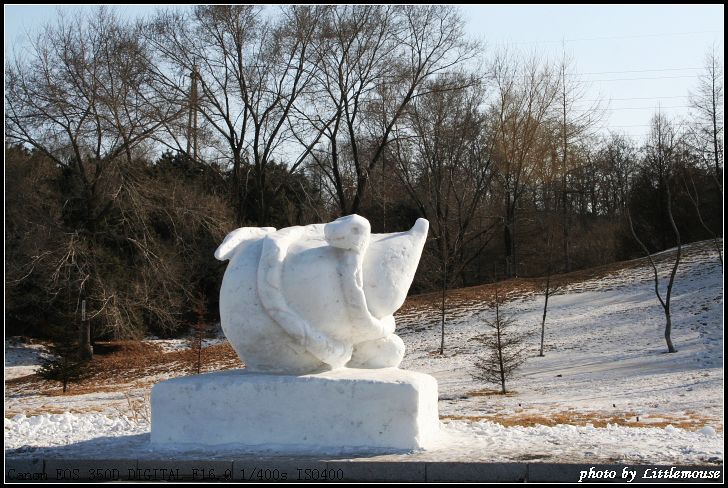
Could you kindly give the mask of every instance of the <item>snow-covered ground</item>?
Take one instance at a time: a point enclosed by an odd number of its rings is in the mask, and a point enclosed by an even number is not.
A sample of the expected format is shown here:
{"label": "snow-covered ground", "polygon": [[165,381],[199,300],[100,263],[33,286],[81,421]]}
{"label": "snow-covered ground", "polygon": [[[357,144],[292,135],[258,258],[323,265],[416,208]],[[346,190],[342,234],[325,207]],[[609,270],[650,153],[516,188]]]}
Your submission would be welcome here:
{"label": "snow-covered ground", "polygon": [[[690,431],[669,426],[661,428],[627,427],[610,425],[605,428],[567,425],[522,427],[518,426],[507,427],[491,422],[444,421],[440,441],[428,449],[405,453],[367,452],[349,453],[352,458],[365,453],[368,460],[393,461],[445,461],[516,462],[520,461],[646,464],[688,464],[723,463],[723,436],[710,427],[704,427],[698,431]],[[6,456],[25,457],[52,456],[95,459],[106,457],[113,451],[113,458],[128,459],[152,455],[181,459],[230,459],[245,453],[280,455],[259,449],[226,447],[212,452],[168,451],[149,448],[149,423],[121,417],[113,418],[98,413],[77,415],[66,413],[26,417],[21,415],[5,420]],[[308,448],[299,454],[324,457],[341,454]]]}
{"label": "snow-covered ground", "polygon": [[4,363],[5,369],[4,374],[5,380],[11,379],[34,374],[40,365],[40,361],[46,354],[47,349],[45,345],[36,343],[30,343],[18,337],[13,337],[5,339],[5,350]]}
{"label": "snow-covered ground", "polygon": [[[700,416],[721,423],[723,404],[723,383],[722,273],[718,260],[710,246],[688,246],[679,268],[672,295],[672,340],[679,352],[667,355],[664,337],[665,318],[654,292],[652,269],[648,267],[624,269],[604,278],[572,284],[550,298],[546,326],[545,357],[537,357],[544,296],[531,295],[506,303],[501,312],[516,318],[521,330],[530,333],[530,356],[520,372],[507,386],[516,393],[512,396],[480,396],[467,393],[485,389],[496,389],[497,385],[484,385],[472,379],[473,363],[480,352],[479,343],[468,340],[486,330],[481,317],[491,318],[495,312],[477,303],[457,309],[457,318],[447,321],[445,357],[430,353],[439,347],[440,334],[436,316],[421,330],[428,319],[413,313],[400,323],[404,326],[399,333],[409,348],[402,367],[432,374],[438,381],[441,393],[440,413],[444,416],[469,416],[581,411],[637,416],[644,422],[659,416],[680,417]],[[666,262],[661,267],[663,298],[670,269]]]}
{"label": "snow-covered ground", "polygon": [[[530,332],[530,355],[518,376],[507,384],[512,393],[506,396],[491,394],[496,387],[472,379],[473,363],[480,352],[472,338],[485,330],[481,320],[494,312],[477,298],[448,310],[445,356],[434,354],[439,346],[439,318],[434,307],[406,307],[398,317],[398,330],[409,351],[401,367],[432,374],[439,382],[443,437],[436,447],[421,452],[377,455],[383,460],[445,460],[670,463],[714,463],[723,461],[723,385],[722,272],[713,250],[704,243],[686,247],[673,292],[673,341],[679,352],[667,355],[663,336],[664,316],[655,297],[650,267],[633,265],[602,277],[573,283],[550,299],[547,323],[545,357],[537,357],[543,296],[525,293],[503,304],[503,312],[516,318],[522,331]],[[116,456],[128,452],[135,456],[148,449],[149,424],[140,411],[142,394],[154,382],[176,374],[172,371],[147,377],[144,384],[115,385],[113,391],[51,397],[34,392],[6,394],[5,444],[7,456],[33,456],[43,453],[91,457],[112,448]],[[39,350],[6,341],[6,380],[33,369]],[[166,341],[164,350],[178,350],[185,341]],[[658,264],[664,277],[670,271],[667,263]]]}

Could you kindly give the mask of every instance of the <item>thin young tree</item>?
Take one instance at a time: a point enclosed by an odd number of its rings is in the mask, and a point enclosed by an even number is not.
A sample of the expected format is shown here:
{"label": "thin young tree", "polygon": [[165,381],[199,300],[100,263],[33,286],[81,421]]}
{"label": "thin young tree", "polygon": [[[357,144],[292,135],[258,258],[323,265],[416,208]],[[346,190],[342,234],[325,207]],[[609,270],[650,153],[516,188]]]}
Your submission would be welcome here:
{"label": "thin young tree", "polygon": [[197,321],[192,325],[192,334],[190,337],[190,345],[194,355],[194,367],[196,374],[200,374],[202,370],[203,358],[204,341],[209,334],[209,327],[205,319],[205,309],[206,299],[203,293],[197,296],[193,308]]}
{"label": "thin young tree", "polygon": [[471,375],[476,379],[500,385],[502,394],[507,394],[506,382],[511,379],[518,368],[522,365],[526,358],[526,348],[524,344],[527,335],[513,331],[516,321],[511,317],[500,312],[500,299],[497,281],[495,287],[495,318],[491,320],[484,320],[485,325],[492,330],[473,338],[476,342],[482,343],[486,354],[479,356],[474,365],[477,371]]}
{"label": "thin young tree", "polygon": [[558,291],[559,285],[554,282],[553,277],[554,266],[553,259],[553,247],[554,235],[553,228],[547,224],[547,227],[544,232],[546,235],[547,242],[546,269],[546,275],[543,282],[544,304],[541,325],[540,347],[539,352],[539,357],[544,357],[545,326],[547,317],[548,307],[550,297]]}
{"label": "thin young tree", "polygon": [[665,315],[665,328],[664,335],[669,354],[677,352],[671,338],[672,329],[671,300],[675,277],[680,263],[682,250],[680,234],[675,222],[672,210],[672,199],[670,187],[670,180],[674,164],[674,153],[676,142],[676,134],[670,123],[659,111],[652,119],[651,130],[646,149],[646,162],[657,177],[657,184],[664,187],[665,198],[664,203],[668,220],[672,229],[677,247],[664,298],[660,291],[660,283],[658,270],[651,253],[643,241],[639,237],[635,229],[629,205],[626,206],[626,216],[632,236],[642,249],[648,259],[654,274],[654,285],[655,293]]}

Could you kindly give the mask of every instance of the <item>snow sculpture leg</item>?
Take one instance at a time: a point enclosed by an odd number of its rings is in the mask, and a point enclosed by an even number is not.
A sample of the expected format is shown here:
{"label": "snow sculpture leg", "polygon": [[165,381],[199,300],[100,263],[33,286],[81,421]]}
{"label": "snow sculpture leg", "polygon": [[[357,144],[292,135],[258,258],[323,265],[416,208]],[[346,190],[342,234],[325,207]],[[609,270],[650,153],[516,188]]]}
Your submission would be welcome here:
{"label": "snow sculpture leg", "polygon": [[352,358],[346,366],[354,368],[378,368],[397,367],[401,362],[404,356],[405,350],[405,346],[401,338],[395,334],[391,334],[384,338],[362,342],[355,345]]}

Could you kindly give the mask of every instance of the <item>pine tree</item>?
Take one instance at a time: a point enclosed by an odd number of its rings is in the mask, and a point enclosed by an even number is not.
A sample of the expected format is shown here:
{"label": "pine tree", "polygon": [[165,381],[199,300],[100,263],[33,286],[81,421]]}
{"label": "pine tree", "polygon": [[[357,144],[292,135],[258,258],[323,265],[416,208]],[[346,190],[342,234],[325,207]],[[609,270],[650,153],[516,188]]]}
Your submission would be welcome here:
{"label": "pine tree", "polygon": [[485,354],[478,357],[475,363],[476,371],[472,376],[476,379],[490,383],[501,384],[501,393],[506,394],[506,381],[512,377],[517,368],[521,366],[526,359],[524,342],[526,335],[513,332],[513,326],[516,322],[513,318],[503,315],[500,311],[498,290],[496,286],[496,317],[492,320],[483,321],[492,331],[475,337],[474,340],[484,345]]}
{"label": "pine tree", "polygon": [[41,360],[41,366],[37,373],[41,377],[48,380],[58,381],[62,382],[64,394],[67,390],[68,384],[72,382],[78,382],[89,377],[91,373],[89,366],[90,361],[80,358],[78,344],[74,341],[70,335],[65,335],[51,346],[51,350],[52,356]]}

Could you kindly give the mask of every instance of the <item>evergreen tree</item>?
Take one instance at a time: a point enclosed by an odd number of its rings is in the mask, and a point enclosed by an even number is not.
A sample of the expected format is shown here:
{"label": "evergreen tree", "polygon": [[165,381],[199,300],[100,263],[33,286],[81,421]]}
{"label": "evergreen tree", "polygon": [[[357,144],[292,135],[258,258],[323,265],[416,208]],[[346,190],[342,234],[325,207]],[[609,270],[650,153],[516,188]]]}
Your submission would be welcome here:
{"label": "evergreen tree", "polygon": [[512,326],[516,323],[512,317],[504,316],[500,311],[498,292],[496,287],[496,317],[492,320],[486,320],[485,324],[490,328],[491,332],[476,336],[473,340],[479,342],[485,346],[485,355],[478,357],[475,363],[476,372],[472,375],[474,379],[480,380],[490,383],[501,384],[501,393],[506,394],[506,380],[512,377],[515,371],[525,360],[525,348],[523,344],[526,336],[513,331]]}
{"label": "evergreen tree", "polygon": [[80,359],[78,345],[71,335],[66,334],[51,346],[52,357],[41,359],[41,366],[37,373],[41,377],[48,380],[59,381],[63,384],[63,392],[67,392],[68,384],[72,382],[78,382],[90,376],[89,360]]}

